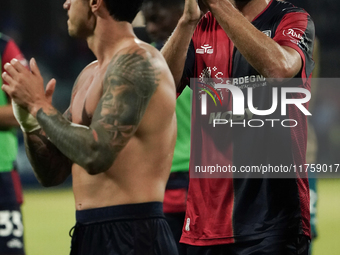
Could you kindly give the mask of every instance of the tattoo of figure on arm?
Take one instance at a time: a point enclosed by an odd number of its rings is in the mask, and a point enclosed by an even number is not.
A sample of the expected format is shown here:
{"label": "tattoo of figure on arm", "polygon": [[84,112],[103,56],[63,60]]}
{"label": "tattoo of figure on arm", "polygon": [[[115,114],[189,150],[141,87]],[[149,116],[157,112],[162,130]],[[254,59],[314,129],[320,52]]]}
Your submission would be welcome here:
{"label": "tattoo of figure on arm", "polygon": [[158,81],[157,76],[160,74],[152,64],[152,60],[144,50],[141,49],[130,53],[120,54],[114,56],[107,68],[103,83],[103,94],[98,104],[92,120],[90,128],[73,126],[59,113],[53,107],[50,111],[44,112],[41,108],[37,114],[37,119],[49,138],[61,152],[73,162],[81,166],[90,174],[97,174],[106,171],[111,167],[118,154],[137,130],[139,124],[146,110],[148,104],[158,85]]}
{"label": "tattoo of figure on arm", "polygon": [[111,61],[104,79],[103,86],[103,95],[98,107],[98,111],[95,116],[94,122],[96,126],[100,125],[107,133],[111,142],[111,146],[114,154],[120,151],[126,144],[137,128],[142,118],[151,97],[155,91],[158,85],[158,81],[157,77],[158,73],[148,59],[137,51],[131,54],[126,54],[117,56]]}

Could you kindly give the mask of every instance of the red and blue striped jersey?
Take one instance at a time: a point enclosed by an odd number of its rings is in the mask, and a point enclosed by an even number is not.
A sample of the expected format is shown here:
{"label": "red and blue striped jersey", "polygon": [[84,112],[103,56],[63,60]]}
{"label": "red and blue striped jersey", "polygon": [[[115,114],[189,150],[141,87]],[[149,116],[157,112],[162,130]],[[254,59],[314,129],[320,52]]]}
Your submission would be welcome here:
{"label": "red and blue striped jersey", "polygon": [[[307,174],[303,172],[290,178],[190,178],[186,215],[181,242],[197,246],[224,244],[257,239],[272,235],[289,235],[302,234],[310,236],[309,212],[309,192]],[[230,93],[221,92],[223,103],[217,109],[211,100],[207,108],[212,109],[205,117],[200,116],[201,107],[197,96],[193,96],[190,172],[197,166],[219,165],[224,166],[253,166],[268,165],[301,167],[305,162],[307,135],[307,124],[306,117],[295,105],[288,105],[287,116],[281,116],[280,108],[269,117],[273,119],[296,119],[298,126],[287,128],[277,124],[273,127],[266,125],[259,128],[244,127],[240,125],[232,128],[222,127],[213,128],[207,125],[215,118],[231,118],[232,102]],[[247,81],[253,80],[266,81],[244,58],[210,12],[202,18],[193,36],[188,54],[183,84],[187,84],[187,78],[194,77],[203,81],[207,78],[230,78],[235,86],[241,89],[247,103],[248,89]],[[314,37],[314,25],[309,15],[302,9],[282,1],[272,0],[268,5],[252,22],[254,26],[282,46],[293,48],[300,54],[303,64],[301,71],[294,79],[294,86],[310,90],[310,79],[314,64],[312,57]],[[272,97],[272,87],[265,83],[253,89],[253,106],[259,110],[270,109]],[[244,119],[262,119],[265,117],[245,113]],[[300,98],[304,96],[298,93],[291,93],[289,97]],[[309,104],[303,104],[307,108]]]}

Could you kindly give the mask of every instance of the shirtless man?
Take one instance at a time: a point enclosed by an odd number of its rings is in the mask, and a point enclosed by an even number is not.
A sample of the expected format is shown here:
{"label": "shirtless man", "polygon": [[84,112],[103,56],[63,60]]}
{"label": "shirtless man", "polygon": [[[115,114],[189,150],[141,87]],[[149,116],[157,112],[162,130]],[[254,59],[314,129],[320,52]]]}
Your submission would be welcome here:
{"label": "shirtless man", "polygon": [[169,174],[176,137],[175,98],[175,87],[173,78],[161,54],[151,46],[136,39],[131,24],[142,3],[141,0],[124,1],[110,0],[67,0],[63,5],[68,14],[68,29],[71,36],[84,38],[98,59],[82,71],[74,85],[70,106],[63,116],[50,104],[56,82],[53,78],[44,89],[43,81],[35,60],[30,61],[31,73],[15,59],[5,66],[5,71],[2,76],[8,84],[1,87],[12,98],[17,118],[25,134],[26,151],[38,180],[45,186],[60,185],[72,172],[77,222],[72,239],[71,254],[172,254],[178,254],[169,228],[163,217],[162,206],[165,187]]}

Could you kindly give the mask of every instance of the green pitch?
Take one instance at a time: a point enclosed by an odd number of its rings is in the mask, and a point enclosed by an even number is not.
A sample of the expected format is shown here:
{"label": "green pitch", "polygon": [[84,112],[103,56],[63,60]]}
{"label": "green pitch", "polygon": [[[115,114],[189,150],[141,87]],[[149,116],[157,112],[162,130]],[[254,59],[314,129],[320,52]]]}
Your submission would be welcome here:
{"label": "green pitch", "polygon": [[317,185],[318,193],[317,216],[318,223],[317,224],[318,237],[315,241],[315,244],[313,248],[313,255],[340,255],[340,244],[339,240],[340,232],[340,179],[319,179]]}
{"label": "green pitch", "polygon": [[[42,189],[35,190],[26,190],[24,193],[25,202],[23,208],[23,213],[25,229],[25,238],[27,255],[65,255],[69,254],[70,248],[70,238],[68,234],[75,222],[74,199],[71,189]],[[317,225],[319,237],[315,242],[313,255],[340,255],[340,245],[339,241],[340,231],[340,179],[320,179],[318,182],[318,194],[319,198],[318,205],[318,225]]]}
{"label": "green pitch", "polygon": [[71,189],[47,189],[43,188],[36,190],[30,190],[24,191],[24,197],[23,216],[25,231],[25,243],[27,255],[67,255],[70,251],[70,243],[69,230],[74,226],[75,222],[74,197]]}

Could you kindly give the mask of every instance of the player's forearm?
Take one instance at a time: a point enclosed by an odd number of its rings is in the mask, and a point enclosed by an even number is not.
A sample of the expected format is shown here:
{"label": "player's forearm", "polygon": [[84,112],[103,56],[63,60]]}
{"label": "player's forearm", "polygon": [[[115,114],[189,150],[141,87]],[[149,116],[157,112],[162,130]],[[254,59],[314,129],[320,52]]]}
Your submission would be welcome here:
{"label": "player's forearm", "polygon": [[174,78],[176,86],[178,86],[182,77],[185,63],[186,59],[187,53],[191,39],[196,27],[196,23],[192,24],[186,22],[181,19],[178,24],[175,30],[169,39],[164,46],[161,51],[167,63]]}
{"label": "player's forearm", "polygon": [[71,172],[72,162],[59,151],[47,138],[41,129],[28,133],[24,133],[24,137],[27,156],[30,161],[33,168],[35,174],[38,180],[42,185],[46,187],[55,186],[60,184],[64,182]]}
{"label": "player's forearm", "polygon": [[52,107],[45,112],[41,108],[37,113],[37,119],[40,125],[50,140],[68,159],[84,168],[89,174],[97,174],[108,170],[115,158],[109,145],[110,138],[105,136],[104,132],[99,134],[96,130],[80,125],[76,126],[67,120],[56,110]]}
{"label": "player's forearm", "polygon": [[13,114],[13,111],[11,105],[7,105],[5,106],[1,106],[0,109],[0,129],[5,129],[13,127],[18,127],[19,125]]}
{"label": "player's forearm", "polygon": [[268,78],[275,78],[279,79],[284,78],[293,78],[300,70],[300,66],[296,63],[295,59],[291,59],[286,50],[273,40],[253,26],[229,1],[224,0],[222,1],[217,1],[213,4],[209,4],[209,8],[212,13],[218,22],[233,42],[235,46],[246,59],[250,65],[252,65],[259,73]]}

